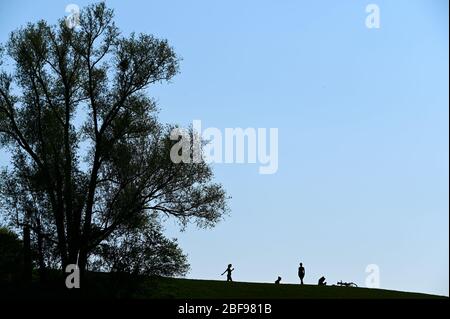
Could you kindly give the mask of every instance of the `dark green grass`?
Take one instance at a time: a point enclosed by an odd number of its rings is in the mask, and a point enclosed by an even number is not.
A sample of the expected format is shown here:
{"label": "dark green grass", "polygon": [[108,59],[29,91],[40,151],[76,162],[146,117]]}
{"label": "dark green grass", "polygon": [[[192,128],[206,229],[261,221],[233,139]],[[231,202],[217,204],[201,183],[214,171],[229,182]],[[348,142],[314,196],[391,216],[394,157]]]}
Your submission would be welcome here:
{"label": "dark green grass", "polygon": [[[169,278],[161,278],[149,285],[153,287],[153,295],[157,298],[183,298],[204,299],[229,298],[282,299],[322,299],[326,298],[341,299],[389,299],[446,298],[440,296],[425,294],[378,289],[358,288],[329,286],[305,285],[301,286],[297,284],[282,284],[278,285],[265,283],[230,282],[206,280],[176,279]],[[152,293],[144,289],[135,297],[144,298]]]}
{"label": "dark green grass", "polygon": [[70,299],[74,298],[103,299],[118,299],[122,298],[129,299],[227,299],[231,298],[242,299],[356,299],[410,299],[449,298],[447,297],[426,294],[377,289],[326,286],[289,284],[283,284],[277,285],[269,283],[228,282],[222,281],[166,278],[160,277],[133,276],[122,274],[96,273],[89,273],[81,289],[68,290],[64,285],[59,272],[53,274],[46,284],[35,282],[31,287],[12,283],[0,283],[0,298],[13,299]]}

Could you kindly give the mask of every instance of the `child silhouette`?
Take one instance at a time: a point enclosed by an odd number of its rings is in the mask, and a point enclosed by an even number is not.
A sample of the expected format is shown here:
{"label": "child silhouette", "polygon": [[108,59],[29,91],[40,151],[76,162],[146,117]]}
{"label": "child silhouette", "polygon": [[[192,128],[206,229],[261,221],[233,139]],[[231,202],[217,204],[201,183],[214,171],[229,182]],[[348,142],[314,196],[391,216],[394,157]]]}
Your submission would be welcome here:
{"label": "child silhouette", "polygon": [[229,281],[233,281],[231,276],[232,272],[234,269],[233,267],[232,269],[232,264],[229,264],[227,268],[221,275],[225,275],[223,274],[227,273],[227,282]]}
{"label": "child silhouette", "polygon": [[323,276],[319,279],[318,284],[320,286],[326,286],[326,284],[327,284],[325,280],[327,279]]}

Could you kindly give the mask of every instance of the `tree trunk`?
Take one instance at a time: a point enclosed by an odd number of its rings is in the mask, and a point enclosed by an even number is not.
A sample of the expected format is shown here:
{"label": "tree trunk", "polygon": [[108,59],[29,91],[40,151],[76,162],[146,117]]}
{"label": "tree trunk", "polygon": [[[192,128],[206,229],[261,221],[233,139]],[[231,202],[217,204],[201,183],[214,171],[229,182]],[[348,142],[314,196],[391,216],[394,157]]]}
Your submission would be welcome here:
{"label": "tree trunk", "polygon": [[38,228],[37,232],[38,248],[38,255],[39,273],[39,277],[41,282],[46,282],[47,278],[47,272],[44,257],[44,251],[43,242],[44,238],[42,234],[41,229],[40,221],[38,218]]}
{"label": "tree trunk", "polygon": [[31,247],[31,236],[30,227],[28,223],[26,223],[23,228],[23,254],[24,260],[23,277],[23,281],[28,284],[31,283],[32,279],[32,268]]}

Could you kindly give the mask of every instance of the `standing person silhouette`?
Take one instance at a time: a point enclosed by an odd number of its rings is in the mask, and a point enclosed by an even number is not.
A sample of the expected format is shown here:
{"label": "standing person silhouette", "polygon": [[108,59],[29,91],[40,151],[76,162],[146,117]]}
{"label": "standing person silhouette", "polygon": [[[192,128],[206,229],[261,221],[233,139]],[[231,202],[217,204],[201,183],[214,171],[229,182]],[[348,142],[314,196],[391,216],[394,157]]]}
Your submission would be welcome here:
{"label": "standing person silhouette", "polygon": [[302,263],[300,263],[300,265],[298,269],[298,275],[300,279],[301,285],[305,284],[303,282],[303,281],[305,274],[305,268],[304,268]]}
{"label": "standing person silhouette", "polygon": [[234,269],[233,267],[232,269],[232,264],[229,264],[227,268],[221,275],[225,275],[223,274],[227,273],[227,282],[230,281],[232,282],[233,281],[231,276],[232,272]]}

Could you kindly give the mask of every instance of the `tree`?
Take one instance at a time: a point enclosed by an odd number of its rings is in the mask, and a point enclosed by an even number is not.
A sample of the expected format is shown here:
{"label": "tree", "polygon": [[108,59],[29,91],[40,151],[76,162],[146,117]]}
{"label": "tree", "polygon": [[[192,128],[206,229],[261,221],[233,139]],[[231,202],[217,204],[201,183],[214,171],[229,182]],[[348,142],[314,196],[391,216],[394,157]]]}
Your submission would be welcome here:
{"label": "tree", "polygon": [[136,275],[151,275],[166,276],[185,275],[189,269],[189,265],[187,262],[187,256],[183,254],[181,250],[178,246],[176,240],[169,240],[163,236],[160,224],[155,220],[141,228],[124,229],[111,236],[94,251],[94,255],[99,259],[93,264],[97,270],[102,270],[112,272],[117,272],[128,273]]}
{"label": "tree", "polygon": [[18,280],[22,274],[23,263],[22,248],[22,243],[14,233],[3,227],[0,227],[0,281],[5,281]]}
{"label": "tree", "polygon": [[177,142],[170,139],[171,126],[158,123],[156,102],[146,95],[146,89],[152,84],[169,81],[178,71],[179,60],[167,41],[145,34],[121,36],[113,21],[113,12],[100,2],[81,11],[78,27],[70,28],[63,19],[53,27],[42,20],[13,32],[3,51],[15,67],[12,75],[3,69],[0,73],[0,144],[8,148],[13,156],[14,168],[3,175],[5,189],[1,194],[4,203],[12,204],[20,216],[16,219],[31,227],[36,237],[57,250],[58,262],[63,267],[78,262],[80,269],[84,270],[93,251],[101,244],[125,229],[146,229],[151,222],[152,214],[157,213],[177,218],[182,225],[192,222],[201,227],[214,226],[227,212],[226,195],[221,185],[213,182],[211,169],[206,163],[176,164],[170,160],[170,149]]}

